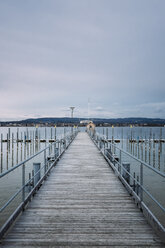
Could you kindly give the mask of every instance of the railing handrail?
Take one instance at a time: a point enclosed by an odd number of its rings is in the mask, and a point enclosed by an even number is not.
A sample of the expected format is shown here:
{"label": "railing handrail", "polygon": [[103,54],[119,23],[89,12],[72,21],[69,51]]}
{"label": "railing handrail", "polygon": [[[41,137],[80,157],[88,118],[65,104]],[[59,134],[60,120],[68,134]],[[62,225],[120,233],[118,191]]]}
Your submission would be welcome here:
{"label": "railing handrail", "polygon": [[48,149],[56,143],[60,142],[60,141],[65,139],[69,137],[69,133],[68,135],[69,131],[68,133],[67,131],[65,137],[63,137],[60,139],[58,139],[54,142],[53,142],[46,147],[30,157],[23,161],[17,164],[8,170],[0,174],[0,178],[1,178],[8,174],[16,169],[30,160],[37,156],[43,152]]}
{"label": "railing handrail", "polygon": [[8,174],[16,169],[30,160],[37,156],[41,153],[48,149],[50,147],[55,143],[59,142],[60,141],[56,141],[54,142],[48,146],[38,152],[25,160],[20,163],[19,163],[13,167],[6,171],[0,174],[0,178],[1,178]]}
{"label": "railing handrail", "polygon": [[[165,212],[165,208],[162,204],[161,201],[157,200],[153,194],[148,191],[144,184],[144,180],[143,175],[144,177],[143,169],[146,165],[148,169],[152,169],[152,167],[146,163],[141,160],[138,159],[110,142],[109,142],[99,134],[95,133],[93,133],[89,131],[89,134],[94,143],[98,148],[117,175],[125,186],[130,194],[132,195],[135,200],[135,201],[142,210],[144,214],[148,221],[163,241],[165,241],[164,235],[165,233],[165,227],[161,224],[159,220],[153,212],[153,210],[149,209],[147,205],[147,203],[143,198],[143,193],[144,193],[157,205],[158,209],[162,211],[163,215]],[[123,163],[122,162],[122,152],[128,155],[135,160],[136,160],[140,162],[139,166],[140,168],[140,178],[135,179],[135,173],[133,176],[129,170],[129,169],[125,168]],[[115,148],[119,149],[119,158],[116,158],[114,152],[113,154],[114,150],[113,148]],[[156,173],[164,177],[164,173],[161,173],[157,170],[152,170]],[[110,150],[107,150],[109,146],[105,146],[106,142],[110,143]],[[132,179],[133,180],[133,184],[131,184]],[[125,175],[129,176],[127,180],[127,177]],[[123,171],[125,174],[124,176]]]}
{"label": "railing handrail", "polygon": [[[112,146],[119,150],[120,150],[127,155],[131,157],[140,163],[141,163],[158,174],[163,177],[165,177],[165,173],[162,172],[153,167],[142,160],[139,159],[131,154],[127,152],[121,148],[120,148],[114,144],[111,143]],[[100,137],[102,136],[97,132],[96,135],[98,135]],[[106,141],[109,141],[105,139],[103,139]],[[101,137],[106,138],[104,136]]]}
{"label": "railing handrail", "polygon": [[[45,178],[47,174],[59,159],[71,143],[75,137],[77,135],[78,131],[73,131],[75,132],[68,133],[62,138],[57,140],[34,155],[30,157],[22,162],[18,164],[9,170],[1,174],[0,177],[1,178],[22,165],[24,165],[25,167],[26,162],[27,162],[46,150],[57,143],[61,144],[59,148],[60,150],[59,154],[54,151],[54,159],[51,163],[50,167],[47,168],[42,176],[37,183],[38,184],[33,185],[29,192],[28,196],[23,195],[21,203],[18,206],[15,212],[11,214],[7,221],[5,223],[1,228],[0,226],[0,238],[3,236],[13,222],[14,220],[22,210],[23,208],[27,203],[30,199],[30,197],[33,193],[39,186]],[[31,177],[28,181],[24,181],[25,179],[25,175],[23,177],[23,183],[22,185],[9,199],[0,209],[0,213],[2,213],[10,204],[21,192],[25,193],[25,188],[33,181],[37,174],[41,172],[42,170],[46,168],[47,162],[37,171],[37,172],[33,174],[32,179]],[[61,145],[64,147],[61,151]],[[21,172],[25,173],[25,169]]]}
{"label": "railing handrail", "polygon": [[[123,167],[121,163],[114,158],[115,162],[120,166],[121,166],[123,171],[124,171],[138,184],[149,197],[161,208],[161,210],[165,212],[165,208],[161,205],[151,193],[142,185],[140,183],[136,178],[134,178],[132,174]],[[109,152],[108,153],[111,155]],[[105,156],[107,157],[106,154]],[[108,157],[107,159],[109,160]],[[112,156],[113,158],[113,155]]]}

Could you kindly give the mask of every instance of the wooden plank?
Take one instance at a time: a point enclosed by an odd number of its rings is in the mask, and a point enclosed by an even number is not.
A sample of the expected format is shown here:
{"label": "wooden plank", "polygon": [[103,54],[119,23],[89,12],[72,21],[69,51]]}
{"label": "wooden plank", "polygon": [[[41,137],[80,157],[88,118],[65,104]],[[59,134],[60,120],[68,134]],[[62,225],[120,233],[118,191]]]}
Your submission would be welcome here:
{"label": "wooden plank", "polygon": [[2,242],[1,247],[66,247],[123,247],[165,247],[160,240],[147,223],[142,214],[136,206],[121,183],[111,169],[92,142],[86,133],[79,133],[78,135],[51,173],[47,180],[36,195],[26,210],[18,220]]}

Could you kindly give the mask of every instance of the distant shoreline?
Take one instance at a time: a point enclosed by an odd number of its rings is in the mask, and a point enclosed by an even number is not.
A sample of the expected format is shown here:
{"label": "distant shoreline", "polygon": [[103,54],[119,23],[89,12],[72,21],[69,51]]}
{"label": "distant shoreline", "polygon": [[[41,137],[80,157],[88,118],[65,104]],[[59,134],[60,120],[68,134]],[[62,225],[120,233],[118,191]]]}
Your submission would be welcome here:
{"label": "distant shoreline", "polygon": [[[37,125],[42,127],[47,126],[55,126],[55,125],[59,127],[66,126],[74,125],[83,127],[87,125],[84,123],[80,123],[80,121],[88,120],[85,118],[73,118],[65,117],[53,118],[46,117],[44,118],[29,119],[17,121],[1,121],[0,124],[1,127],[5,127],[8,126],[12,127],[16,126],[19,127],[24,127],[29,126],[27,127],[32,127]],[[113,125],[115,127],[119,127],[123,126],[123,127],[132,125],[134,127],[143,126],[141,127],[154,126],[159,126],[164,127],[165,125],[165,119],[153,118],[138,118],[132,117],[134,118],[129,117],[131,118],[118,118],[114,119],[94,118],[89,119],[94,122],[96,126],[100,126],[109,127]]]}

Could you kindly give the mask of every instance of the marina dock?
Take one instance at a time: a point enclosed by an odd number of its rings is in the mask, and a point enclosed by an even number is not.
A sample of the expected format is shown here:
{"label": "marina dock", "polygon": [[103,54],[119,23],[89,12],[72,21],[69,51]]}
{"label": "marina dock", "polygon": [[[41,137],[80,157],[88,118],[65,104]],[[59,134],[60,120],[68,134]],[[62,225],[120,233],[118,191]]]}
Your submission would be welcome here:
{"label": "marina dock", "polygon": [[1,242],[0,247],[33,247],[37,248],[42,247],[134,247],[165,247],[159,238],[154,232],[144,217],[142,212],[138,209],[131,197],[121,182],[116,176],[108,164],[90,138],[87,133],[79,133],[68,148],[60,160],[53,169],[51,173],[32,200]]}

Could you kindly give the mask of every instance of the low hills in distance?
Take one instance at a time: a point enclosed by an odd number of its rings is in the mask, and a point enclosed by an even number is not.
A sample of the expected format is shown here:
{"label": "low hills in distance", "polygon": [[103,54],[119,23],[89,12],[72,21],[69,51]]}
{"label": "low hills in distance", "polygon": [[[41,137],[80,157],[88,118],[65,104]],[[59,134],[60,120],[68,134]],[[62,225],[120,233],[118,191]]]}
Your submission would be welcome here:
{"label": "low hills in distance", "polygon": [[[81,121],[87,120],[89,119],[83,118],[79,118],[59,117],[44,117],[46,118],[41,118],[29,119],[18,121],[14,121],[0,122],[1,127],[2,126],[34,126],[38,124],[42,126],[43,124],[43,126],[47,125],[48,126],[55,125],[62,126],[72,124],[83,126],[87,124],[80,124]],[[109,125],[122,126],[132,125],[139,126],[165,126],[165,119],[153,118],[137,118],[133,117],[135,118],[113,118],[109,119],[101,118],[91,118],[90,120],[94,122],[97,126],[111,126]]]}

